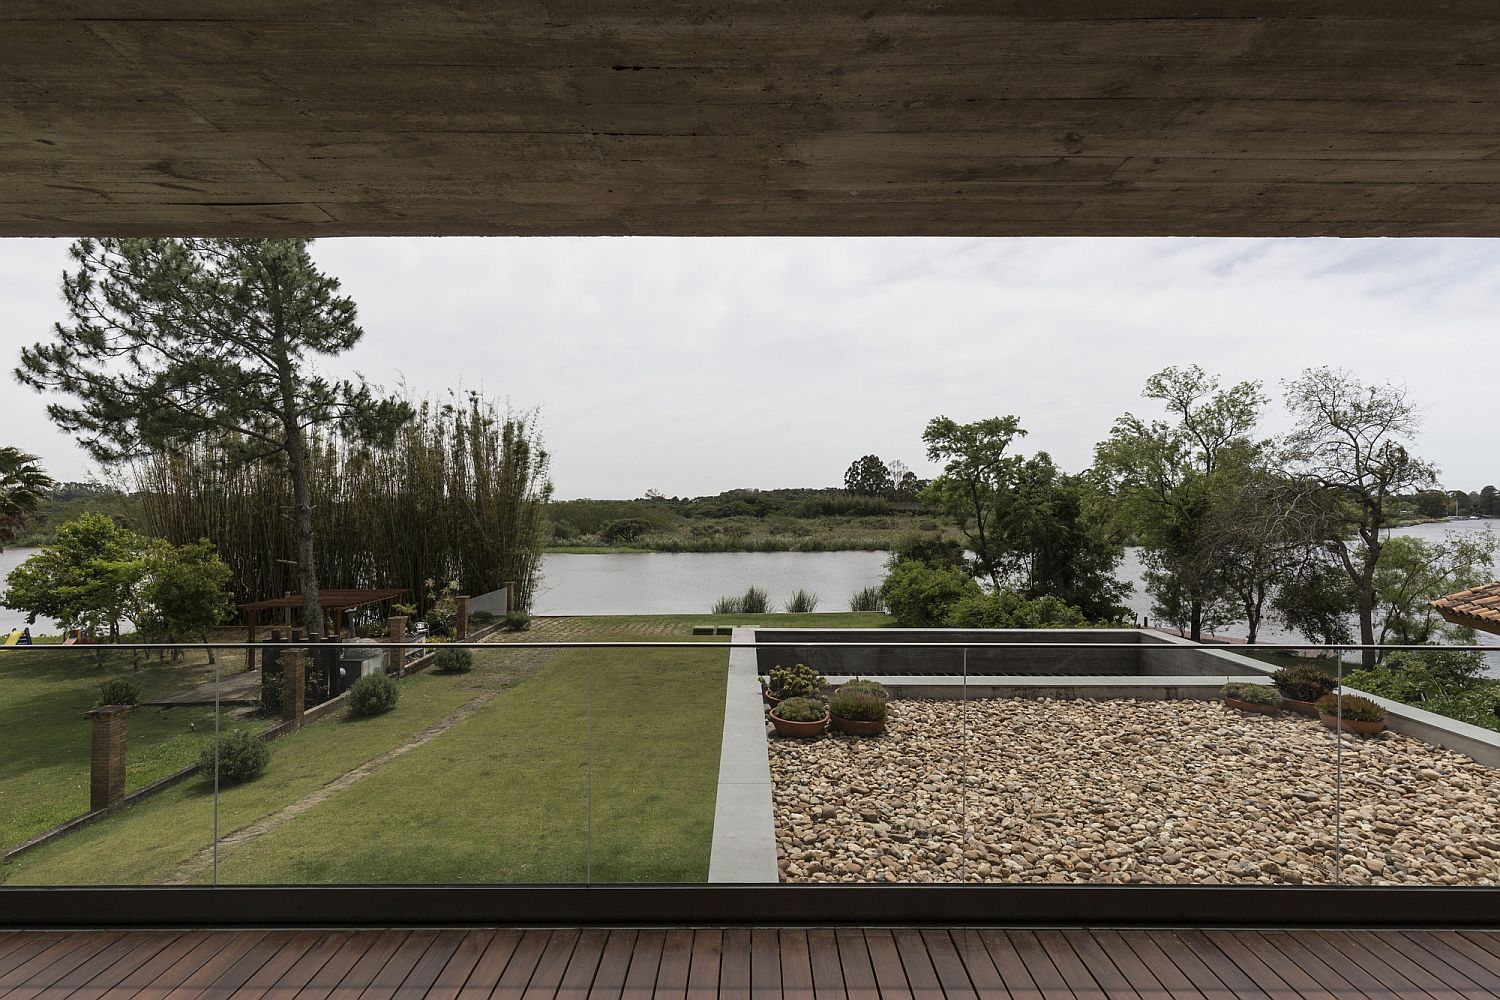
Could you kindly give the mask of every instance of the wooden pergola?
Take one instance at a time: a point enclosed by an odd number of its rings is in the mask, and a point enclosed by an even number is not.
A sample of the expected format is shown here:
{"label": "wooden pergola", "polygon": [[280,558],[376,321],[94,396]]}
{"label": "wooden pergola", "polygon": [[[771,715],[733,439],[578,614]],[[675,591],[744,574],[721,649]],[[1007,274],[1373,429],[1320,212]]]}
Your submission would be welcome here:
{"label": "wooden pergola", "polygon": [[1500,635],[1500,581],[1497,582],[1466,590],[1434,600],[1431,604],[1444,619],[1454,624]]}
{"label": "wooden pergola", "polygon": [[[351,609],[392,601],[409,593],[409,588],[346,588],[321,590],[319,594],[319,604],[325,623],[329,623],[328,635],[336,637],[343,635],[343,616]],[[284,623],[290,628],[293,612],[302,606],[302,595],[290,593],[284,596],[240,605],[247,630],[247,642],[254,643],[258,641],[259,616],[266,611],[282,611]],[[254,650],[247,650],[246,669],[254,669]]]}

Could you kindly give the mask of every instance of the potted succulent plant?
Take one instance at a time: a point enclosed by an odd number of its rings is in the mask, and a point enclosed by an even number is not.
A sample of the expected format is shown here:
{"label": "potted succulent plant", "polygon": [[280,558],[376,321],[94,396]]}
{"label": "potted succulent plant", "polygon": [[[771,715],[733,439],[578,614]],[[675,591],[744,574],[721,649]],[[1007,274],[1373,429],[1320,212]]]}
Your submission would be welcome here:
{"label": "potted succulent plant", "polygon": [[884,731],[888,712],[888,702],[883,690],[879,693],[865,688],[851,688],[845,684],[829,698],[828,707],[833,729],[846,734],[862,736],[878,736]]}
{"label": "potted succulent plant", "polygon": [[837,691],[860,691],[873,694],[888,702],[890,696],[888,691],[878,681],[856,678],[846,682],[839,687]]}
{"label": "potted succulent plant", "polygon": [[1386,728],[1386,712],[1380,705],[1369,699],[1352,695],[1335,695],[1330,693],[1319,699],[1316,705],[1322,723],[1330,729],[1337,731],[1342,721],[1342,731],[1365,735],[1378,734]]}
{"label": "potted succulent plant", "polygon": [[781,701],[770,710],[769,717],[778,735],[785,737],[806,738],[816,737],[822,733],[828,724],[829,716],[827,706],[822,701],[808,697],[792,697]]}
{"label": "potted succulent plant", "polygon": [[1335,690],[1335,679],[1314,665],[1306,664],[1279,668],[1271,675],[1273,683],[1283,697],[1282,707],[1314,719],[1318,716],[1316,701]]}
{"label": "potted succulent plant", "polygon": [[1272,714],[1279,710],[1283,700],[1281,695],[1274,687],[1247,683],[1231,683],[1225,685],[1221,692],[1226,705],[1241,711],[1265,714]]}
{"label": "potted succulent plant", "polygon": [[827,683],[827,678],[801,663],[790,667],[774,666],[762,687],[764,701],[774,707],[782,701],[791,698],[818,698]]}

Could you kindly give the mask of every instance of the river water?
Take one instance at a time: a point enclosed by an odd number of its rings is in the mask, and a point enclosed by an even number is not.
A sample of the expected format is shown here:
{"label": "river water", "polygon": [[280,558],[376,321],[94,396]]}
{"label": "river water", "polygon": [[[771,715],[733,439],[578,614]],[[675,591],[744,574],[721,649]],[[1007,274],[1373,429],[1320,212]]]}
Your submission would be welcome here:
{"label": "river water", "polygon": [[[887,555],[882,552],[773,553],[644,553],[587,555],[549,554],[544,557],[542,580],[531,611],[538,615],[678,614],[707,613],[719,597],[742,594],[751,585],[768,590],[773,606],[780,609],[799,587],[819,595],[818,611],[847,611],[853,593],[882,582]],[[1125,603],[1139,616],[1149,615],[1151,601],[1140,585],[1142,569],[1138,550],[1130,549],[1119,569],[1120,576],[1133,585]],[[1392,532],[1437,541],[1449,532],[1476,533],[1500,523],[1476,520],[1417,525]],[[0,580],[36,549],[9,549],[0,554]],[[1303,642],[1301,637],[1268,625],[1261,630],[1262,642]],[[0,631],[21,625],[23,618],[0,609]],[[56,631],[55,623],[42,621],[32,631],[37,635]],[[1500,646],[1500,636],[1481,633],[1480,642]],[[1224,628],[1224,635],[1244,637],[1243,625]]]}

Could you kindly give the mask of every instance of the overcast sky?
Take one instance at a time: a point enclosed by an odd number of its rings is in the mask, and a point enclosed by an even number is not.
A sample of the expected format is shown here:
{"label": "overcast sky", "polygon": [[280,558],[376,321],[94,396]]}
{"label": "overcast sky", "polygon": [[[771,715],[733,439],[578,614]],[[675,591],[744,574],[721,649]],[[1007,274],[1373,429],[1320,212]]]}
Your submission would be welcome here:
{"label": "overcast sky", "polygon": [[[1263,379],[1274,400],[1266,430],[1281,430],[1279,381],[1321,363],[1348,367],[1364,380],[1405,382],[1426,416],[1418,453],[1438,464],[1447,487],[1473,489],[1500,480],[1493,430],[1500,383],[1500,245],[1483,240],[789,239],[530,239],[323,240],[312,253],[357,302],[366,339],[329,368],[424,392],[471,387],[539,412],[559,498],[705,494],[730,488],[837,485],[850,461],[870,451],[929,475],[919,436],[927,420],[940,413],[962,421],[1013,412],[1029,432],[1023,451],[1046,450],[1070,472],[1083,468],[1116,415],[1155,412],[1138,395],[1146,377],[1167,365],[1197,363],[1226,380]],[[20,347],[45,338],[64,313],[58,289],[66,241],[0,240],[0,361],[6,374],[0,440],[40,455],[55,479],[84,479],[93,471],[87,456],[48,423],[44,398],[10,379]]]}

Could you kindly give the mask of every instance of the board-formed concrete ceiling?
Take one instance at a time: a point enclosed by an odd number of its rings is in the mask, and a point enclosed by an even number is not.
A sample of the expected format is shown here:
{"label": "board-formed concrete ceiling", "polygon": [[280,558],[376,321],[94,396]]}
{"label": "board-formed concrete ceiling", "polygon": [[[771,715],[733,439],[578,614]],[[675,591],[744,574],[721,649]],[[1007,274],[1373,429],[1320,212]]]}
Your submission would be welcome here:
{"label": "board-formed concrete ceiling", "polygon": [[836,235],[1500,235],[1500,0],[482,0],[0,0],[0,235],[150,234],[293,235],[499,234]]}

